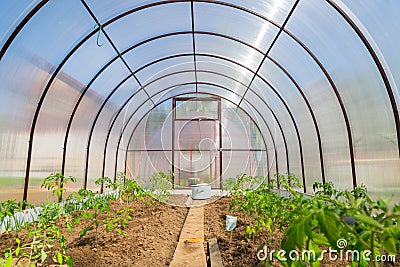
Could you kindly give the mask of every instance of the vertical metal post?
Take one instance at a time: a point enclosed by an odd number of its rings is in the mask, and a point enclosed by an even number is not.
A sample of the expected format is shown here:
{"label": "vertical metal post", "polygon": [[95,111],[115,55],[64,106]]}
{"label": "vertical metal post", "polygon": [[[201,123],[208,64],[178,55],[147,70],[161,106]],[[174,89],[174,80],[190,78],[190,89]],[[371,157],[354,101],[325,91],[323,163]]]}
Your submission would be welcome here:
{"label": "vertical metal post", "polygon": [[[173,98],[172,105],[172,135],[171,133],[172,139],[172,151],[171,168],[173,173],[174,174],[175,174],[175,167],[174,161],[175,155],[175,129],[176,111],[176,100],[177,99]],[[175,188],[175,175],[174,175],[173,175],[173,188]]]}
{"label": "vertical metal post", "polygon": [[218,99],[218,113],[219,131],[219,166],[219,174],[220,188],[222,188],[222,168],[223,170],[222,161],[222,125],[221,108],[221,101],[222,100]]}

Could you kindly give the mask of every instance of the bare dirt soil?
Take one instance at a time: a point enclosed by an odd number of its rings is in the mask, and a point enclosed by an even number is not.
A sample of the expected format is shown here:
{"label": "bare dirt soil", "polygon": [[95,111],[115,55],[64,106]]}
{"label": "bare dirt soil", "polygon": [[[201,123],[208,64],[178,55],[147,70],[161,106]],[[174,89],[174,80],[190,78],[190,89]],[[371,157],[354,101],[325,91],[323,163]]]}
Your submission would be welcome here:
{"label": "bare dirt soil", "polygon": [[[183,205],[187,200],[187,196],[175,196],[173,200],[174,205],[163,204],[153,200],[155,205],[150,204],[150,197],[144,200],[131,202],[129,207],[133,209],[133,220],[128,222],[125,232],[125,237],[112,231],[107,233],[104,225],[100,227],[97,246],[95,246],[93,233],[89,233],[81,239],[78,232],[85,226],[81,225],[74,226],[73,232],[69,233],[63,223],[59,224],[67,240],[67,255],[72,255],[75,266],[86,266],[90,267],[107,266],[168,266],[172,258],[189,208],[176,205]],[[205,206],[205,240],[217,238],[218,243],[224,266],[238,266],[243,267],[260,266],[260,261],[257,256],[260,245],[268,240],[272,240],[269,246],[270,249],[277,249],[283,236],[284,230],[276,230],[271,236],[265,233],[259,234],[252,238],[246,238],[246,226],[253,223],[252,219],[246,218],[238,212],[230,212],[229,207],[231,200],[227,197],[223,197]],[[15,244],[15,238],[12,233],[0,234],[0,253]],[[237,227],[231,232],[226,232],[226,215],[238,216]],[[325,267],[347,266],[349,262],[331,261],[324,260],[320,265]],[[111,204],[111,215],[122,207],[118,200]],[[27,240],[27,234],[23,231],[18,235],[22,241]],[[384,266],[400,266],[399,261],[394,264],[385,262]],[[273,266],[283,266],[274,260]],[[400,259],[399,254],[396,260]]]}
{"label": "bare dirt soil", "polygon": [[[176,247],[180,232],[184,223],[188,209],[184,207],[180,207],[163,204],[155,201],[155,206],[149,203],[150,198],[143,201],[134,201],[129,205],[133,210],[133,220],[129,221],[125,230],[125,237],[113,231],[107,233],[104,225],[99,227],[98,240],[97,246],[95,246],[93,233],[89,233],[80,239],[79,234],[84,225],[75,225],[71,234],[60,222],[63,232],[67,239],[67,255],[71,255],[74,261],[74,266],[96,267],[103,266],[168,266],[171,260]],[[0,235],[0,251],[3,251],[15,243],[15,239],[12,233]],[[111,214],[115,214],[115,212],[121,208],[121,204],[117,200],[111,204]],[[27,240],[27,235],[23,231],[18,235],[22,241]]]}
{"label": "bare dirt soil", "polygon": [[[246,238],[246,226],[254,222],[250,219],[244,217],[240,212],[232,212],[228,209],[231,202],[230,197],[224,197],[206,206],[205,207],[205,240],[209,240],[211,238],[217,238],[220,251],[224,266],[241,266],[239,267],[262,266],[266,265],[260,265],[260,261],[257,257],[257,253],[261,244],[271,240],[269,247],[270,250],[279,248],[279,245],[284,235],[284,229],[281,230],[277,229],[270,235],[265,234],[267,233],[258,234],[253,238]],[[348,261],[342,260],[331,261],[328,256],[323,258],[325,259],[321,262],[321,266],[328,267],[343,267],[351,265]],[[230,215],[237,216],[237,227],[231,232],[226,232],[226,215]],[[386,262],[382,265],[386,267],[393,266],[399,267],[400,254],[398,254],[395,263],[391,262]],[[273,266],[284,266],[275,260],[272,263]]]}

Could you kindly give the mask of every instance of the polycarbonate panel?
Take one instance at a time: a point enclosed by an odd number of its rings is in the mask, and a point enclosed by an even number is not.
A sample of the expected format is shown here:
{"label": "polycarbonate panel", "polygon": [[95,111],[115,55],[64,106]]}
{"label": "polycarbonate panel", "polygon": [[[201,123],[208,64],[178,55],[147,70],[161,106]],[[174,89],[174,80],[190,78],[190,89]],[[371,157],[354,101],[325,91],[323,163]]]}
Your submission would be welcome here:
{"label": "polycarbonate panel", "polygon": [[174,163],[175,169],[175,182],[176,188],[183,187],[188,187],[190,188],[192,184],[201,183],[205,183],[210,184],[212,188],[220,188],[220,180],[219,157],[220,153],[215,151],[175,151]]}
{"label": "polycarbonate panel", "polygon": [[[85,94],[77,109],[71,125],[71,129],[68,137],[67,150],[67,157],[74,157],[74,160],[80,163],[76,168],[83,170],[76,172],[76,176],[83,181],[85,173],[86,151],[88,134],[90,130],[96,114],[105,99],[108,95],[114,89],[118,82],[127,77],[128,73],[119,60],[114,62],[103,72],[97,78]],[[102,166],[102,157],[100,153],[96,155],[92,155],[90,169],[95,170],[96,176],[92,175],[92,173],[88,173],[88,187],[90,183],[92,186],[95,180],[100,177],[100,170]],[[94,77],[94,74],[87,74]],[[85,135],[85,139],[81,137]]]}
{"label": "polycarbonate panel", "polygon": [[[280,97],[274,92],[272,87],[266,83],[261,79],[257,77],[253,83],[251,89],[246,96],[246,99],[253,101],[251,97],[261,97],[268,105],[272,110],[276,116],[284,132],[286,139],[289,152],[289,171],[296,175],[297,177],[301,177],[300,150],[299,138],[295,129],[295,123],[297,126],[300,133],[301,129],[309,130],[306,129],[313,129],[312,121],[308,120],[304,123],[303,128],[299,128],[299,123],[297,120],[297,114],[292,109],[287,100],[281,96]],[[299,110],[299,116],[308,109],[304,108]],[[294,103],[294,106],[299,107],[303,107],[298,103]],[[274,89],[280,94],[279,87]],[[297,93],[297,91],[292,91],[292,95]],[[311,136],[303,135],[303,137],[309,138]],[[302,142],[302,136],[300,135],[300,142]],[[315,134],[313,140],[317,139]],[[288,107],[287,109],[285,106],[285,102]],[[291,112],[293,119],[293,121],[290,115]],[[303,156],[304,154],[304,148],[303,150]]]}
{"label": "polycarbonate panel", "polygon": [[[181,31],[191,31],[191,21],[190,2],[185,3],[172,3],[148,8],[135,12],[123,17],[104,28],[120,51],[124,50],[133,44],[146,39],[152,37],[167,33]],[[157,23],[154,23],[156,18]]]}
{"label": "polycarbonate panel", "polygon": [[[267,143],[267,148],[271,150],[272,155],[272,159],[270,159],[270,168],[271,166],[274,175],[277,171],[283,173],[287,172],[286,163],[286,150],[284,144],[284,138],[282,132],[278,126],[276,119],[273,117],[271,112],[263,104],[255,105],[252,103],[257,103],[258,99],[253,98],[253,101],[248,101],[247,98],[242,102],[240,107],[247,111],[258,124],[262,132]],[[276,156],[274,151],[270,149],[276,149]],[[278,166],[276,166],[276,162],[278,162]]]}
{"label": "polycarbonate panel", "polygon": [[122,61],[118,59],[106,68],[94,81],[90,86],[90,88],[86,94],[89,93],[95,94],[97,98],[101,98],[101,100],[105,99],[114,89],[118,84],[126,78],[131,75],[130,71],[126,68]]}
{"label": "polycarbonate panel", "polygon": [[343,0],[341,1],[335,1],[353,21],[362,32],[374,50],[384,68],[394,92],[394,96],[397,101],[398,106],[400,102],[399,97],[400,71],[400,67],[398,63],[400,61],[400,57],[399,53],[392,53],[398,49],[398,44],[400,41],[400,37],[397,33],[399,32],[399,25],[398,21],[399,15],[400,2],[396,1],[389,1],[377,2],[375,1],[369,2],[357,0],[353,1]]}
{"label": "polycarbonate panel", "polygon": [[266,149],[263,139],[254,121],[250,119],[249,115],[244,112],[235,105],[228,103],[224,100],[222,108],[222,113],[223,143],[223,148],[232,149]]}
{"label": "polycarbonate panel", "polygon": [[[400,66],[398,63],[400,59],[399,53],[392,53],[398,50],[399,36],[399,25],[398,21],[399,15],[399,6],[400,2],[396,1],[371,2],[342,0],[343,3],[338,3],[355,22],[361,30],[370,43],[384,68],[390,82],[397,105],[399,108],[399,103]],[[398,179],[399,167],[398,156],[395,151],[397,142],[394,131],[390,133],[386,133],[384,138],[393,145],[391,149],[376,152],[372,151],[367,156],[363,156],[357,160],[358,184],[362,183],[366,184],[370,192],[375,195],[381,197],[386,197],[390,195],[396,196],[400,195],[400,180]],[[385,94],[385,90],[382,87],[380,94]],[[393,120],[389,112],[388,120]],[[351,12],[346,8],[350,8]],[[389,105],[386,109],[390,109]]]}
{"label": "polycarbonate panel", "polygon": [[177,150],[190,150],[200,152],[203,150],[217,151],[220,145],[219,138],[219,121],[214,120],[210,121],[196,120],[187,120],[185,121],[175,121],[175,139],[174,143]]}
{"label": "polycarbonate panel", "polygon": [[[95,122],[95,118],[99,111],[93,112],[93,121],[90,122],[90,127],[93,127],[93,123],[97,124],[95,124],[91,138],[90,147],[90,152],[88,173],[89,181],[93,181],[101,176],[102,172],[102,162],[104,154],[104,145],[109,129],[114,118],[121,108],[122,103],[124,102],[137,90],[138,86],[135,80],[131,78],[131,79],[127,81],[115,91],[107,102],[101,110],[97,120]],[[115,102],[118,98],[121,99],[120,102]],[[103,100],[100,107],[103,106],[105,100]],[[113,90],[116,88],[112,88]],[[89,132],[88,137],[89,139]]]}
{"label": "polycarbonate panel", "polygon": [[191,54],[187,56],[183,56],[166,59],[150,65],[136,73],[135,74],[142,84],[146,84],[153,80],[164,76],[170,73],[183,71],[187,71],[194,70],[193,56]]}
{"label": "polycarbonate panel", "polygon": [[176,106],[175,110],[176,114],[176,119],[183,119],[188,120],[201,118],[210,119],[218,119],[218,103],[217,99],[207,98],[191,99],[193,100],[183,99],[179,99],[179,97],[176,101]]}
{"label": "polycarbonate panel", "polygon": [[230,178],[235,178],[242,173],[253,176],[262,176],[266,177],[268,174],[268,169],[266,165],[266,156],[265,152],[259,151],[228,151],[222,153],[222,166],[223,171],[222,178],[223,181]]}
{"label": "polycarbonate panel", "polygon": [[[297,123],[302,143],[304,158],[305,171],[307,186],[311,186],[316,181],[322,181],[322,177],[321,173],[318,142],[317,133],[317,129],[314,125],[310,110],[307,106],[306,101],[301,94],[289,77],[276,65],[271,60],[266,60],[262,66],[259,72],[276,89],[288,105]],[[275,95],[270,88],[267,86],[262,88],[258,87],[254,88],[254,91],[266,100],[271,99],[270,94]],[[312,191],[311,187],[306,190],[308,192]]]}
{"label": "polycarbonate panel", "polygon": [[128,117],[126,121],[125,121],[121,130],[117,135],[116,151],[118,151],[118,158],[112,158],[115,163],[117,159],[117,171],[123,171],[125,167],[125,157],[126,153],[129,148],[129,143],[131,139],[133,131],[140,122],[148,113],[152,109],[152,104],[148,99],[141,107],[136,110],[138,111]]}
{"label": "polycarbonate panel", "polygon": [[[280,63],[295,79],[309,100],[311,106],[314,111],[320,130],[324,155],[325,172],[327,181],[333,180],[339,188],[351,188],[352,184],[350,158],[346,127],[343,114],[340,108],[338,99],[323,72],[307,52],[303,49],[292,39],[285,34],[282,34],[269,55]],[[301,68],[296,67],[299,61],[301,64]],[[291,51],[290,56],[286,51]]]}
{"label": "polycarbonate panel", "polygon": [[[278,28],[273,25],[269,22],[247,12],[241,10],[226,6],[209,3],[198,3],[194,3],[195,25],[195,31],[206,31],[224,34],[243,41],[252,45],[263,51],[266,51],[272,42],[278,31]],[[253,54],[249,54],[249,58],[253,57],[254,51]],[[196,39],[201,38],[196,35]]]}
{"label": "polycarbonate panel", "polygon": [[[0,143],[10,143],[0,150],[0,162],[2,162],[0,180],[17,179],[19,184],[15,187],[18,193],[23,185],[21,177],[25,176],[25,170],[30,128],[35,110],[41,94],[54,71],[65,55],[66,51],[70,50],[77,40],[81,39],[87,31],[86,26],[91,24],[90,19],[77,2],[63,3],[54,1],[45,5],[21,30],[3,56],[0,66],[0,75],[3,90],[1,98],[2,102],[0,110],[0,126]],[[41,159],[40,167],[36,165],[31,175],[35,179],[40,180],[49,174],[47,170],[55,168],[54,161],[48,164],[52,166],[42,165],[47,162]],[[46,137],[41,133],[37,133],[36,139],[39,143]],[[57,153],[55,148],[48,156],[53,160]],[[54,14],[57,14],[57,24],[54,24]],[[70,9],[68,13],[63,12],[65,8]],[[53,137],[57,134],[47,133],[48,135]],[[7,10],[6,4],[1,10]],[[23,196],[16,196],[17,200]],[[5,24],[5,28],[11,24]],[[34,186],[38,183],[32,182]],[[18,21],[23,18],[16,18]]]}
{"label": "polycarbonate panel", "polygon": [[144,118],[142,120],[134,130],[133,135],[131,141],[129,145],[129,149],[134,150],[155,150],[153,149],[162,150],[172,150],[172,140],[171,136],[172,126],[172,113],[171,115],[172,104],[171,100],[168,100],[158,106],[154,109]]}
{"label": "polycarbonate panel", "polygon": [[[134,72],[145,65],[157,60],[173,55],[184,54],[193,54],[193,48],[192,37],[191,33],[186,34],[174,35],[165,37],[150,41],[135,48],[122,55]],[[157,49],[161,47],[163,49]]]}
{"label": "polycarbonate panel", "polygon": [[144,5],[151,3],[156,1],[143,0],[139,1],[140,0],[130,1],[123,1],[111,2],[107,0],[86,0],[86,2],[94,14],[95,14],[99,21],[103,23],[108,20],[114,17],[123,12],[133,9],[138,8]]}
{"label": "polycarbonate panel", "polygon": [[[237,80],[242,81],[240,82],[248,86],[254,74],[245,68],[237,64],[222,59],[209,56],[202,56],[196,55],[196,61],[197,69],[201,71],[202,70],[209,71],[222,74],[230,77],[234,77]],[[236,91],[235,87],[231,89]]]}
{"label": "polycarbonate panel", "polygon": [[[107,144],[106,157],[106,161],[105,176],[114,177],[115,153],[116,149],[118,140],[123,127],[126,122],[127,118],[127,112],[132,106],[127,105],[119,115],[111,130],[111,133]],[[81,146],[79,150],[75,147],[71,148],[67,154],[68,158],[67,159],[66,171],[75,172],[82,177],[84,173],[85,152],[85,148],[87,143],[87,138],[83,139],[79,134],[75,134],[75,132],[71,131],[73,137],[71,142],[81,142]],[[94,176],[89,178],[91,183],[95,179],[99,178],[97,176],[102,168],[103,156],[104,152],[100,148],[98,152],[102,154],[95,155],[97,165],[89,167],[89,170],[94,170]],[[140,90],[132,99],[132,101],[143,101],[146,99],[146,95]],[[84,134],[88,134],[91,125],[87,125]],[[73,169],[69,169],[72,164],[73,167],[75,163],[79,165]],[[81,117],[85,117],[83,110]],[[106,112],[110,116],[115,116],[107,112]],[[101,148],[104,149],[104,141]],[[98,168],[100,170],[95,170]],[[105,130],[103,127],[103,131]],[[108,128],[107,131],[108,134]]]}
{"label": "polycarbonate panel", "polygon": [[[136,113],[138,109],[142,106],[147,105],[146,102],[148,99],[148,97],[145,92],[141,89],[139,89],[130,100],[126,99],[126,101],[124,101],[125,106],[118,116],[117,120],[121,120],[122,125],[124,125],[132,114]],[[122,129],[123,128],[119,129],[122,130]]]}
{"label": "polycarbonate panel", "polygon": [[134,177],[141,187],[145,189],[150,187],[152,182],[151,177],[157,172],[161,171],[168,174],[168,170],[172,169],[172,164],[170,160],[171,156],[171,152],[169,151],[155,152],[146,151],[142,152],[128,152],[127,165],[127,176]]}
{"label": "polycarbonate panel", "polygon": [[[286,149],[283,141],[283,137],[287,139],[286,132],[287,130],[283,130],[283,134],[276,121],[274,117],[271,122],[268,123],[272,136],[276,139],[277,134],[282,137],[282,142],[278,142],[280,141],[275,139],[277,152],[278,153],[277,157],[279,158],[278,163],[278,168],[280,172],[285,173],[287,172],[286,161]],[[253,104],[260,101],[257,96],[255,96],[250,90],[246,95],[246,102],[242,102],[241,108],[254,110],[257,114],[258,121],[262,121],[262,118],[259,116],[263,116],[263,114],[268,114],[272,112],[261,102],[261,104],[255,105]]]}
{"label": "polycarbonate panel", "polygon": [[[63,67],[62,71],[67,75],[68,75],[70,80],[75,80],[79,83],[87,84],[95,75],[102,67],[112,60],[117,56],[115,52],[110,43],[105,40],[100,48],[96,42],[96,36],[92,36],[74,53]],[[81,62],[85,62],[84,66]],[[115,61],[119,61],[118,59]]]}
{"label": "polycarbonate panel", "polygon": [[281,25],[284,21],[295,2],[295,0],[256,0],[250,1],[236,0],[226,1],[226,2],[243,7],[259,14]]}
{"label": "polycarbonate panel", "polygon": [[0,46],[3,46],[7,39],[15,29],[17,26],[23,19],[40,1],[38,0],[30,1],[32,0],[23,0],[19,1],[12,2],[12,5],[7,5],[2,7],[0,11]]}
{"label": "polycarbonate panel", "polygon": [[206,70],[201,70],[197,69],[197,78],[198,82],[212,83],[217,85],[224,86],[232,90],[238,94],[243,95],[246,90],[247,86],[247,85],[241,83],[237,81],[236,82],[236,77],[228,77],[224,75],[222,75],[218,73],[210,72]]}
{"label": "polycarbonate panel", "polygon": [[246,67],[251,69],[256,70],[264,55],[251,48],[238,42],[228,39],[216,36],[210,35],[196,35],[196,53],[203,54],[207,54],[216,55],[238,63]]}
{"label": "polycarbonate panel", "polygon": [[230,88],[225,88],[213,85],[203,84],[198,84],[198,92],[200,92],[204,94],[208,94],[220,96],[223,98],[228,100],[235,104],[238,104],[240,101],[241,97],[235,93],[233,92],[232,92],[225,90]]}
{"label": "polycarbonate panel", "polygon": [[168,76],[165,76],[162,78],[146,85],[145,88],[146,92],[151,96],[155,94],[159,91],[167,88],[171,88],[174,86],[187,83],[194,83],[196,82],[195,73],[193,72],[182,72],[184,73],[179,73]]}
{"label": "polycarbonate panel", "polygon": [[195,83],[191,83],[191,84],[176,86],[172,88],[168,88],[159,92],[152,97],[152,100],[157,104],[158,104],[165,100],[175,96],[179,96],[184,95],[190,93],[195,93],[196,91],[196,87]]}
{"label": "polycarbonate panel", "polygon": [[[321,4],[311,1],[299,4],[298,10],[299,14],[288,23],[287,28],[302,39],[318,57],[330,73],[337,87],[346,107],[352,129],[357,171],[368,180],[377,180],[369,170],[370,166],[366,161],[376,159],[372,152],[377,153],[384,151],[382,162],[386,159],[390,161],[398,153],[397,146],[390,141],[391,136],[396,138],[395,126],[389,98],[377,68],[367,50],[358,37],[343,18],[339,16],[335,10],[325,3]],[[347,42],[337,42],[338,37],[343,38]],[[384,162],[381,170],[387,166]],[[323,43],[315,40],[323,40]],[[309,21],[310,16],[313,20]]]}
{"label": "polycarbonate panel", "polygon": [[[42,173],[42,175],[33,174],[33,177],[41,177],[44,173],[48,173],[44,177],[53,172],[60,170],[61,165],[65,133],[70,116],[76,104],[76,100],[80,96],[81,92],[86,86],[64,72],[60,72],[52,86],[43,104],[43,110],[39,116],[36,128],[40,134],[36,136],[36,142],[34,142],[33,153],[31,168],[32,173]],[[98,109],[106,96],[104,91],[112,89],[117,83],[117,79],[121,79],[122,75],[127,76],[127,71],[124,65],[120,61],[115,61],[98,77],[86,93],[81,105],[92,110],[83,110],[86,115],[92,114],[93,118],[87,117],[81,124],[90,126]],[[92,169],[98,170],[101,161],[97,157],[93,162]],[[83,109],[79,108],[74,120],[82,119],[78,112]],[[47,147],[50,143],[54,149],[50,150]],[[83,177],[79,176],[77,177],[80,182]],[[79,139],[85,142],[81,136]],[[69,147],[67,143],[67,152]],[[82,185],[79,183],[78,188]]]}

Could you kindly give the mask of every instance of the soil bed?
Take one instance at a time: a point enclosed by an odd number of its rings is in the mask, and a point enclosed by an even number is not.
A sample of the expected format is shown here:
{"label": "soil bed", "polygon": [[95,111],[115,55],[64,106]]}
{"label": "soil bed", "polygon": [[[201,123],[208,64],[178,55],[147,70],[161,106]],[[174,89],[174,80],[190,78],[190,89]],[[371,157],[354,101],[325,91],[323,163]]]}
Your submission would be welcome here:
{"label": "soil bed", "polygon": [[[241,266],[239,267],[261,266],[257,256],[257,252],[260,245],[268,240],[266,233],[258,234],[254,238],[246,239],[246,226],[253,222],[249,218],[245,219],[241,213],[237,212],[229,212],[229,206],[231,202],[229,197],[224,197],[206,206],[205,207],[205,240],[209,240],[211,238],[217,238],[220,251],[224,266]],[[284,235],[284,230],[281,231],[277,230],[268,238],[274,240],[269,247],[271,249],[279,249],[279,245]],[[351,265],[348,261],[329,261],[328,254],[321,263],[321,266],[330,267],[343,266],[343,267]],[[231,232],[226,232],[226,215],[230,215],[237,216],[237,227]],[[385,261],[384,266],[400,266],[399,260],[400,258],[400,253],[396,258],[397,262],[393,263]],[[284,266],[275,260],[273,262],[273,266]]]}
{"label": "soil bed", "polygon": [[[153,200],[155,205],[150,204],[148,197],[145,201],[134,201],[129,205],[133,210],[133,220],[129,221],[125,230],[125,237],[113,231],[106,233],[104,225],[99,227],[98,241],[98,245],[94,247],[94,237],[92,233],[89,233],[82,238],[79,237],[79,231],[84,227],[80,225],[73,226],[73,232],[70,234],[64,225],[60,224],[63,233],[67,239],[67,255],[71,255],[74,261],[74,266],[96,267],[101,266],[168,266],[172,258],[188,209],[184,207],[180,207],[163,204]],[[0,251],[3,251],[14,244],[15,239],[11,233],[0,235]],[[122,207],[118,200],[111,204],[111,214],[114,214]],[[22,231],[19,236],[22,241],[27,240],[26,232]]]}

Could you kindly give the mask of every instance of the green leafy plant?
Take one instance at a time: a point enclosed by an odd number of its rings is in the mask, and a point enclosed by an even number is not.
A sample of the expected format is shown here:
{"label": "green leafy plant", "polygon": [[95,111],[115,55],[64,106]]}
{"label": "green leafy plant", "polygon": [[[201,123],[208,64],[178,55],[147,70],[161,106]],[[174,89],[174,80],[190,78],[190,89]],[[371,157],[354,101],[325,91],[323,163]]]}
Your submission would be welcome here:
{"label": "green leafy plant", "polygon": [[151,179],[151,183],[149,188],[149,192],[151,196],[155,198],[159,201],[165,203],[168,199],[170,195],[170,194],[169,190],[173,189],[173,185],[174,173],[170,169],[166,175],[163,171],[158,172],[154,173]]}
{"label": "green leafy plant", "polygon": [[25,221],[22,215],[18,216],[18,212],[19,213],[23,212],[23,210],[28,208],[32,208],[33,206],[26,201],[6,200],[8,201],[2,202],[0,204],[0,226],[3,226],[5,231],[8,231],[15,230],[16,238],[21,229],[25,224]]}
{"label": "green leafy plant", "polygon": [[[282,244],[282,248],[286,251],[296,250],[302,251],[312,248],[315,253],[321,253],[323,247],[329,246],[335,249],[339,249],[362,252],[367,251],[371,252],[369,259],[361,258],[352,259],[352,266],[382,266],[382,262],[374,261],[375,257],[381,255],[388,253],[392,255],[397,255],[400,250],[400,227],[395,223],[400,217],[400,206],[396,205],[391,209],[389,209],[389,200],[379,199],[375,202],[367,195],[367,191],[364,185],[351,191],[346,190],[340,191],[334,188],[333,183],[326,186],[320,184],[317,188],[323,188],[315,198],[303,199],[303,205],[297,205],[295,212],[300,215],[288,225]],[[314,259],[303,259],[299,262],[280,262],[286,266],[318,266],[319,262]],[[345,240],[346,247],[338,247],[338,240]]]}
{"label": "green leafy plant", "polygon": [[66,177],[60,173],[56,172],[49,175],[49,176],[45,178],[41,185],[42,188],[46,188],[47,190],[51,190],[53,195],[57,197],[60,202],[62,199],[62,195],[63,191],[65,191],[64,185],[70,182],[76,183],[76,178],[72,176]]}

